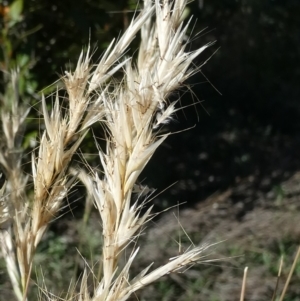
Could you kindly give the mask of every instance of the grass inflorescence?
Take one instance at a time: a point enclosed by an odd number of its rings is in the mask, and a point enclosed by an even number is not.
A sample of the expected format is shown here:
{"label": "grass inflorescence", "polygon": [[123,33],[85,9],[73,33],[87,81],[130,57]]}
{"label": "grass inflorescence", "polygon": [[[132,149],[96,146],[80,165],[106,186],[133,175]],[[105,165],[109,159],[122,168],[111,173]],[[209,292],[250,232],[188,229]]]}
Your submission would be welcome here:
{"label": "grass inflorescence", "polygon": [[[99,278],[93,268],[87,265],[81,279],[73,281],[79,284],[75,287],[70,282],[70,289],[64,298],[70,300],[127,300],[132,294],[165,275],[179,272],[196,263],[210,260],[204,255],[209,245],[195,246],[168,260],[166,264],[151,270],[151,263],[135,275],[130,272],[139,250],[136,241],[148,222],[152,219],[151,206],[146,210],[142,210],[153,190],[138,183],[138,178],[156,150],[170,134],[161,131],[162,127],[172,121],[175,113],[178,109],[178,99],[171,103],[168,99],[187,79],[202,67],[193,65],[193,60],[211,45],[206,45],[194,51],[187,51],[188,40],[187,33],[191,20],[183,23],[183,16],[187,1],[183,0],[154,2],[147,0],[141,12],[133,18],[127,29],[118,40],[113,40],[96,65],[92,65],[90,48],[81,53],[75,70],[65,72],[61,79],[64,85],[65,95],[63,100],[59,89],[54,96],[53,105],[51,98],[41,97],[43,122],[37,142],[37,146],[31,155],[31,174],[26,174],[22,169],[22,161],[21,134],[24,130],[29,109],[21,105],[17,92],[3,99],[1,118],[4,145],[0,157],[0,161],[7,179],[1,191],[0,215],[1,231],[0,237],[2,254],[5,260],[10,280],[17,300],[27,300],[32,286],[32,274],[36,272],[34,260],[37,249],[49,226],[60,214],[70,190],[76,181],[81,180],[88,192],[86,209],[94,205],[98,210],[102,233],[102,247]],[[87,165],[87,171],[71,168],[72,159],[77,152],[86,134],[95,123],[102,123],[106,144],[104,148],[99,147],[99,159],[102,169],[100,173]],[[139,32],[141,33],[140,46],[136,60],[127,55],[128,48]],[[40,298],[48,300],[57,300],[55,296],[44,287],[40,291]],[[17,91],[17,72],[11,72],[12,87]],[[88,275],[94,275],[94,284],[92,290],[88,282]],[[130,246],[131,251],[124,263],[121,259]],[[113,79],[116,72],[124,74],[122,79]]]}

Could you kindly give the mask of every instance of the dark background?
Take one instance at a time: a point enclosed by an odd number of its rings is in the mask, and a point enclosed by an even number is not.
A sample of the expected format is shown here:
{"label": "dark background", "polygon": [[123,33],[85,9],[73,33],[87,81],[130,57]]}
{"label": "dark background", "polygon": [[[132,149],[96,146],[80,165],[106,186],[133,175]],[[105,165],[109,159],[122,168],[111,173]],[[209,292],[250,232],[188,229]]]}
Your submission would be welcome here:
{"label": "dark background", "polygon": [[[144,183],[161,191],[177,181],[179,182],[159,196],[155,201],[159,208],[163,208],[171,204],[184,202],[188,205],[193,205],[215,192],[225,190],[229,187],[242,187],[232,197],[233,202],[242,201],[251,209],[259,195],[278,188],[281,182],[292,175],[300,166],[298,151],[300,143],[299,131],[300,121],[299,89],[300,5],[298,0],[275,1],[267,0],[210,0],[206,0],[189,3],[190,15],[194,15],[195,25],[193,29],[194,34],[201,32],[190,44],[191,49],[198,48],[210,41],[216,40],[216,44],[199,57],[195,62],[197,66],[214,54],[207,64],[186,84],[193,88],[191,94],[184,86],[181,91],[183,107],[192,103],[199,99],[202,105],[191,106],[178,113],[175,121],[166,130],[184,132],[169,137],[167,141],[157,152],[140,180]],[[91,41],[92,49],[95,49],[94,63],[111,40],[119,34],[128,24],[133,15],[132,10],[138,7],[135,1],[121,1],[79,0],[75,2],[70,0],[38,1],[25,1],[17,21],[9,30],[9,34],[4,37],[2,32],[7,26],[7,10],[13,2],[2,2],[1,7],[2,52],[1,57],[1,68],[5,70],[14,65],[20,60],[20,54],[31,59],[23,79],[39,91],[56,80],[66,69],[73,68],[81,51]],[[38,105],[38,97],[33,97],[31,105]],[[10,49],[4,47],[7,39],[11,45]],[[3,77],[1,90],[5,89],[5,81]],[[28,92],[25,88],[24,98],[28,99]],[[131,47],[133,53],[138,42]],[[5,58],[5,52],[9,59],[9,64]],[[82,151],[90,152],[89,148]]]}

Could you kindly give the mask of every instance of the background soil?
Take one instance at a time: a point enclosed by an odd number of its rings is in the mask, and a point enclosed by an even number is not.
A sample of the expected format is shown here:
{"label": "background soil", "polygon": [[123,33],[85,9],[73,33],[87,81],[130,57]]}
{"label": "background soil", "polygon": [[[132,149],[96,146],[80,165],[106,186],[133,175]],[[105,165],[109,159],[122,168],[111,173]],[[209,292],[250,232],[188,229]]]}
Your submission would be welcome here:
{"label": "background soil", "polygon": [[[166,300],[239,300],[244,267],[249,266],[247,281],[246,300],[271,300],[275,288],[280,256],[285,255],[285,266],[279,288],[281,290],[299,243],[300,239],[299,216],[299,191],[300,173],[296,173],[288,180],[279,184],[284,193],[280,195],[274,190],[267,192],[256,190],[252,194],[257,196],[248,202],[252,205],[244,206],[243,199],[247,201],[252,179],[244,179],[243,183],[235,185],[223,192],[217,193],[191,208],[184,209],[178,214],[177,210],[165,214],[146,235],[146,245],[142,244],[143,248],[143,258],[149,262],[153,261],[162,263],[164,259],[176,256],[176,244],[172,239],[184,241],[182,248],[186,249],[191,245],[191,241],[196,244],[217,243],[213,248],[213,253],[208,258],[220,258],[219,262],[201,265],[188,271],[181,275],[169,275],[168,287],[175,287],[174,291]],[[287,300],[300,300],[299,279],[299,265],[288,292]],[[147,300],[153,300],[156,290],[152,287],[145,290],[142,296]],[[189,235],[189,239],[184,238],[185,234],[182,229]],[[158,295],[154,300],[160,300]],[[191,289],[193,283],[197,285]]]}

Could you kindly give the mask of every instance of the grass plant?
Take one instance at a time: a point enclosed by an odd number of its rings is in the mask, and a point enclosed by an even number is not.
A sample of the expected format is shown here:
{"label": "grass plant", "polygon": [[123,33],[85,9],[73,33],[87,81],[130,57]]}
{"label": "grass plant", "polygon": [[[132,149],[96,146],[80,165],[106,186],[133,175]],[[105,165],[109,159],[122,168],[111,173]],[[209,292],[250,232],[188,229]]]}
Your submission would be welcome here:
{"label": "grass plant", "polygon": [[[61,91],[57,91],[53,105],[50,99],[43,96],[41,101],[43,121],[36,149],[32,152],[31,161],[32,175],[26,175],[22,169],[22,136],[29,110],[20,104],[17,91],[17,72],[11,72],[12,92],[9,98],[3,97],[1,112],[1,119],[4,141],[0,161],[7,180],[1,191],[0,215],[1,231],[0,237],[2,254],[6,262],[7,269],[17,301],[24,301],[28,299],[36,250],[50,223],[59,216],[71,188],[80,174],[88,190],[89,204],[94,204],[98,210],[102,228],[103,242],[101,257],[101,278],[96,277],[93,268],[87,266],[80,280],[78,290],[71,285],[68,293],[60,298],[64,300],[105,301],[126,300],[137,291],[167,274],[179,272],[198,262],[210,260],[204,254],[210,245],[203,245],[189,249],[183,253],[168,260],[166,264],[151,270],[151,264],[136,275],[130,273],[132,265],[139,251],[136,242],[147,222],[152,219],[151,210],[142,211],[143,206],[150,201],[148,187],[137,184],[138,178],[155,151],[170,134],[161,132],[162,127],[173,120],[179,100],[169,103],[168,98],[193,74],[199,70],[201,66],[193,67],[193,60],[207,48],[210,44],[194,51],[187,51],[188,40],[186,34],[192,19],[183,23],[183,15],[187,2],[183,0],[167,1],[154,1],[146,0],[140,14],[133,19],[124,34],[117,40],[113,40],[96,65],[91,64],[91,52],[89,48],[86,53],[81,53],[75,71],[66,71],[62,79],[65,89],[65,97],[61,98]],[[105,134],[106,145],[105,149],[99,148],[99,156],[102,168],[101,174],[89,167],[89,173],[84,174],[79,170],[75,172],[70,169],[70,163],[91,126],[98,122],[102,123]],[[136,61],[127,55],[128,47],[139,32],[141,32],[141,41]],[[53,293],[44,288],[38,298],[48,300],[58,300]],[[129,246],[133,245],[132,250],[123,266],[120,260]],[[91,288],[88,283],[88,274],[93,275],[95,285]],[[113,78],[116,72],[124,74],[120,81]],[[30,187],[32,183],[33,194]]]}

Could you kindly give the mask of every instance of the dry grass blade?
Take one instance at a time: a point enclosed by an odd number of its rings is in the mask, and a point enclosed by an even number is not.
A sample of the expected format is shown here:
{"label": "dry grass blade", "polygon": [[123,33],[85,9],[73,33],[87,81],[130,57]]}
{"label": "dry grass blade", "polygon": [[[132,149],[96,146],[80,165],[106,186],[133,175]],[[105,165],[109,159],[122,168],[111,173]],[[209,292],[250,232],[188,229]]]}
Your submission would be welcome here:
{"label": "dry grass blade", "polygon": [[272,301],[274,301],[276,297],[278,287],[281,274],[283,265],[283,255],[280,260],[280,263],[278,273],[275,287],[274,292],[272,297]]}
{"label": "dry grass blade", "polygon": [[280,297],[279,301],[283,301],[284,298],[286,293],[292,276],[295,269],[297,263],[300,256],[300,245],[297,251],[296,255],[291,268],[289,272],[289,274],[284,286],[282,293]]}
{"label": "dry grass blade", "polygon": [[247,277],[248,267],[245,267],[244,272],[242,286],[241,294],[240,299],[240,301],[243,301],[245,299],[246,285],[246,281]]}

